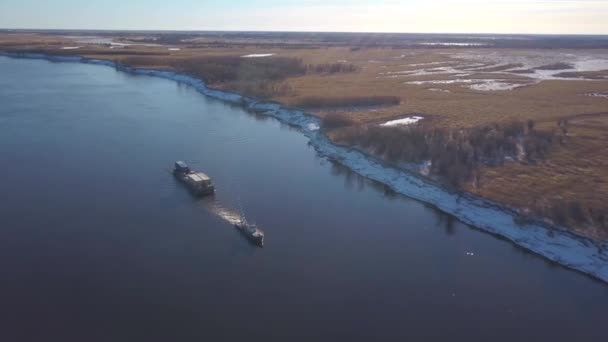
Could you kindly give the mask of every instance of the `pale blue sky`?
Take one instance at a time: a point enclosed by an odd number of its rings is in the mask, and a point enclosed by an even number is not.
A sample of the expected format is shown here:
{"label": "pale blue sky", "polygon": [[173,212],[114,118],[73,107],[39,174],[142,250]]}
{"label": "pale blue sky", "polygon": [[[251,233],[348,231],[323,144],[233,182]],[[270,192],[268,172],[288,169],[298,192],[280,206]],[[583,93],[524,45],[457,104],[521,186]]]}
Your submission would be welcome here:
{"label": "pale blue sky", "polygon": [[256,0],[211,1],[203,0],[45,0],[0,0],[0,28],[87,29],[208,30],[314,31],[417,32],[463,33],[557,33],[608,34],[608,0],[464,0],[460,1],[420,0]]}

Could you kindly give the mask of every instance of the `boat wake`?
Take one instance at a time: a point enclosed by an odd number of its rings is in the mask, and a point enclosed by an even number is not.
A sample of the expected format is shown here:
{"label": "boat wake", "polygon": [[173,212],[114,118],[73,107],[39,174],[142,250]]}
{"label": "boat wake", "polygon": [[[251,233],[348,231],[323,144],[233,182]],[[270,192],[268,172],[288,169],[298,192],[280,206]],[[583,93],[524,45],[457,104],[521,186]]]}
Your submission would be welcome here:
{"label": "boat wake", "polygon": [[229,224],[234,225],[240,223],[243,219],[241,214],[237,210],[225,207],[216,201],[209,201],[206,205],[207,209],[221,219]]}
{"label": "boat wake", "polygon": [[264,232],[258,228],[256,224],[248,222],[242,211],[240,213],[232,209],[226,208],[219,203],[214,201],[208,201],[208,210],[234,227],[246,237],[250,242],[259,247],[264,247]]}

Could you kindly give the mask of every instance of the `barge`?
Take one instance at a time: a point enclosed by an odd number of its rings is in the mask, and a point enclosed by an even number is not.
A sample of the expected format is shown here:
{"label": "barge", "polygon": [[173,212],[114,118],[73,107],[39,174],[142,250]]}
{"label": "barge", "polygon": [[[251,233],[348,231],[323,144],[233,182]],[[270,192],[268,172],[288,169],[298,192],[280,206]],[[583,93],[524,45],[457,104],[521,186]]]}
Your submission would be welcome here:
{"label": "barge", "polygon": [[191,170],[189,166],[185,162],[181,161],[177,161],[174,166],[173,175],[188,188],[193,195],[200,197],[208,195],[214,194],[215,188],[211,181],[210,177],[204,173]]}

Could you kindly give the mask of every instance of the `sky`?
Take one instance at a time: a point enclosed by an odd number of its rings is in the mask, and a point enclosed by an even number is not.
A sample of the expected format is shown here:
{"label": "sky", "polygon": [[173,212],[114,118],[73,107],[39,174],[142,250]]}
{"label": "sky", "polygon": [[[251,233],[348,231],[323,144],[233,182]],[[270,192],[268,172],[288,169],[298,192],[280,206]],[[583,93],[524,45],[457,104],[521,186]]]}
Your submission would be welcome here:
{"label": "sky", "polygon": [[554,34],[608,34],[608,0],[456,0],[452,1],[428,0],[277,0],[123,0],[0,0],[0,28],[146,30],[242,30],[265,31],[381,32],[436,33],[531,33]]}

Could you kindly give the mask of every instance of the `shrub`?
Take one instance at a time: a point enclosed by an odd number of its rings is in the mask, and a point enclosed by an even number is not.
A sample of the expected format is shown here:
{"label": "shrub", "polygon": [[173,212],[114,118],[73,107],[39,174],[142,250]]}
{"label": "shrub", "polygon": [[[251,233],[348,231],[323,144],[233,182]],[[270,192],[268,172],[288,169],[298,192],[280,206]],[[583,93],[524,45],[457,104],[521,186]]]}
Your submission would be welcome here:
{"label": "shrub", "polygon": [[308,72],[323,73],[327,73],[331,74],[336,73],[348,73],[353,72],[357,70],[356,66],[352,64],[342,63],[335,63],[331,64],[308,65]]}
{"label": "shrub", "polygon": [[243,58],[236,56],[205,56],[203,57],[179,58],[170,58],[162,59],[158,58],[134,57],[125,59],[123,62],[128,65],[146,65],[150,66],[154,65],[167,66],[176,70],[202,79],[209,83],[213,84],[240,81],[252,82],[257,81],[279,81],[289,77],[302,75],[308,70],[299,58],[279,57],[253,58]]}
{"label": "shrub", "polygon": [[570,217],[574,222],[581,223],[586,223],[587,221],[587,216],[583,207],[581,203],[577,201],[574,201],[569,203],[568,208],[568,213]]}
{"label": "shrub", "polygon": [[322,118],[322,124],[324,128],[336,128],[348,126],[352,126],[355,123],[354,120],[345,114],[341,113],[331,113]]}
{"label": "shrub", "polygon": [[233,82],[227,83],[227,88],[228,88],[242,94],[249,96],[260,98],[270,98],[278,96],[285,96],[293,94],[293,87],[286,83],[281,81],[237,81]]}
{"label": "shrub", "polygon": [[305,97],[296,101],[293,105],[306,108],[323,108],[321,107],[329,108],[352,107],[366,107],[388,105],[397,105],[401,103],[401,98],[397,96],[345,96],[343,97]]}
{"label": "shrub", "polygon": [[431,161],[430,172],[447,183],[458,188],[475,177],[478,167],[482,165],[498,165],[503,163],[506,157],[516,158],[518,151],[518,145],[523,141],[526,158],[537,160],[546,156],[553,140],[553,133],[541,132],[534,130],[526,132],[524,123],[516,121],[504,124],[499,124],[476,127],[468,129],[452,130],[427,127],[423,125],[392,127],[374,126],[343,130],[335,135],[335,139],[340,142],[361,147],[391,162],[399,162],[420,163],[424,161]]}

